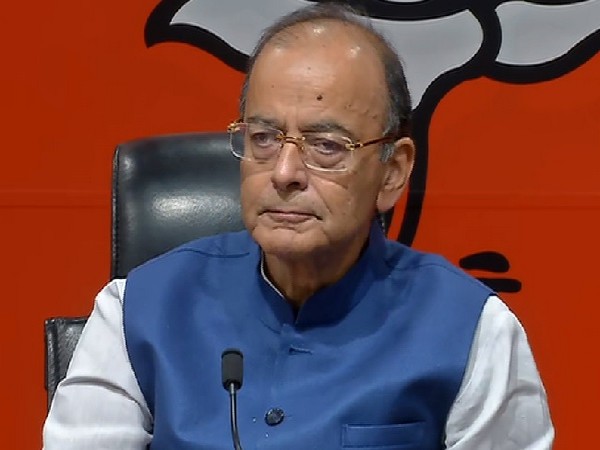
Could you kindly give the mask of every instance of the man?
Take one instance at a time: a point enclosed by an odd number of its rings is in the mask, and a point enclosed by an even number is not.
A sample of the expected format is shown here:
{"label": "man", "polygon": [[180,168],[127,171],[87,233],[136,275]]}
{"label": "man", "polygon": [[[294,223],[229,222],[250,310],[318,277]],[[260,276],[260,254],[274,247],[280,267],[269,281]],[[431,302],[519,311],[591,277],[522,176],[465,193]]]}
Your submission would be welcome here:
{"label": "man", "polygon": [[300,449],[373,448],[455,449],[550,449],[554,437],[545,394],[523,331],[515,317],[491,291],[435,255],[422,254],[385,239],[375,217],[393,207],[407,184],[416,151],[409,133],[411,105],[400,61],[382,37],[345,7],[319,4],[297,11],[267,30],[251,59],[241,103],[241,119],[230,125],[232,153],[241,159],[243,216],[247,232],[222,235],[191,242],[134,270],[126,280],[114,280],[99,295],[67,376],[57,391],[44,431],[45,450],[98,449],[230,449],[228,398],[220,384],[220,354],[227,347],[238,347],[244,352],[245,380],[239,395],[239,429],[244,448]]}

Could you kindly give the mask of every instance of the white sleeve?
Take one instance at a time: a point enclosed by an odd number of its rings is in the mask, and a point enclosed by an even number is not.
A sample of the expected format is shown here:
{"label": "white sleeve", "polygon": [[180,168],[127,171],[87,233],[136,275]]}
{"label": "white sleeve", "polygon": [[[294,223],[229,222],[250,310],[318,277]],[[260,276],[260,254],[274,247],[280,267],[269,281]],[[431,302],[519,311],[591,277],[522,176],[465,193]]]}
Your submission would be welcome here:
{"label": "white sleeve", "polygon": [[449,414],[446,426],[446,448],[453,450],[547,450],[552,448],[554,432],[549,413],[546,395],[523,328],[514,315],[498,297],[492,296],[488,300],[483,310],[471,350],[468,364],[460,391]]}
{"label": "white sleeve", "polygon": [[122,314],[122,301],[126,280],[113,280],[97,296],[94,309],[87,322],[75,351],[65,379],[58,386],[43,431],[43,450],[145,450],[151,440],[152,418],[139,387],[128,358],[123,331]]}

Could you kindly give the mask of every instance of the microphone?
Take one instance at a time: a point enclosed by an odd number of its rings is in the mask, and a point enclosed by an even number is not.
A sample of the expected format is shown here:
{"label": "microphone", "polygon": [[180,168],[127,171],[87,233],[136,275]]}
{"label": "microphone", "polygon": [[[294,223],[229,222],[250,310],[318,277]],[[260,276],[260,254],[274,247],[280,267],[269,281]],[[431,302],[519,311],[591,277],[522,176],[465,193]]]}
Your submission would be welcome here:
{"label": "microphone", "polygon": [[230,404],[230,416],[231,432],[234,446],[234,450],[242,450],[240,442],[237,424],[237,401],[236,396],[237,390],[241,388],[243,380],[243,355],[239,349],[230,348],[223,351],[221,365],[222,373],[222,383],[224,388],[229,392]]}

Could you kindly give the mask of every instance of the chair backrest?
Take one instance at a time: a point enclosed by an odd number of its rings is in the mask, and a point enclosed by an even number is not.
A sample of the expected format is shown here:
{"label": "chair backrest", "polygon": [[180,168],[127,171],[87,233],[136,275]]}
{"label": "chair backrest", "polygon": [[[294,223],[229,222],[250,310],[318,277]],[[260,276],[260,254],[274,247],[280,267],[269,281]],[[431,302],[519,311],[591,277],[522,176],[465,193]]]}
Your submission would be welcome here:
{"label": "chair backrest", "polygon": [[[146,138],[123,143],[116,148],[113,165],[112,202],[111,279],[125,277],[132,268],[178,245],[195,238],[228,231],[237,231],[243,229],[239,201],[239,163],[229,152],[227,135],[223,133],[194,133]],[[61,317],[46,320],[46,386],[49,406],[58,384],[64,377],[73,352],[86,318]]]}
{"label": "chair backrest", "polygon": [[58,384],[65,376],[73,353],[87,319],[86,317],[58,317],[54,318],[46,319],[45,324],[46,364],[45,379],[48,407],[49,407]]}
{"label": "chair backrest", "polygon": [[239,163],[229,152],[227,134],[197,133],[148,138],[127,142],[117,147],[113,166],[112,239],[111,278],[123,278],[134,267],[178,245],[195,238],[230,231],[243,230],[239,199]]}

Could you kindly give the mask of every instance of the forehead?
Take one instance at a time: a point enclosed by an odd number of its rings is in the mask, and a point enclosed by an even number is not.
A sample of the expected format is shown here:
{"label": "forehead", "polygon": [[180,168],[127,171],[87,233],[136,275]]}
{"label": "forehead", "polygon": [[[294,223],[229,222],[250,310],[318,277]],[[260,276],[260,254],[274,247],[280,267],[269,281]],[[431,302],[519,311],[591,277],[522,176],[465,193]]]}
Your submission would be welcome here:
{"label": "forehead", "polygon": [[264,48],[258,57],[251,73],[247,94],[246,113],[273,114],[296,114],[298,121],[306,116],[345,115],[350,120],[368,120],[381,123],[386,115],[387,100],[384,69],[374,46],[364,31],[355,26],[336,22],[326,21],[297,25],[274,37]]}

